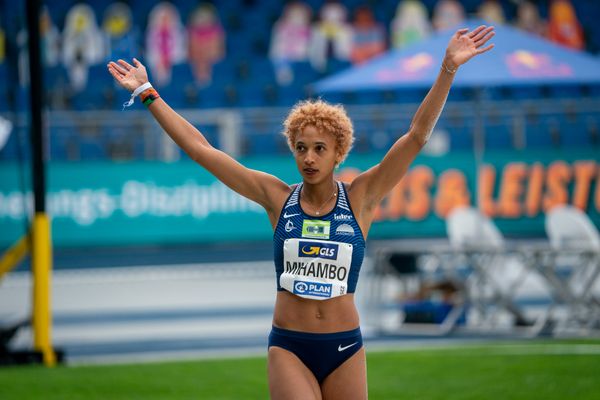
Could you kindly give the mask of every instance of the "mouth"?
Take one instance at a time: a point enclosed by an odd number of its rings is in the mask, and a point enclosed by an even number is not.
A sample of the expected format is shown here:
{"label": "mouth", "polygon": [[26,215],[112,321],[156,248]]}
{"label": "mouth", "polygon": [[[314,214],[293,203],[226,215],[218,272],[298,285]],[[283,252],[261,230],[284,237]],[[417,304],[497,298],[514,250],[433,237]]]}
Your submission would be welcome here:
{"label": "mouth", "polygon": [[317,171],[319,170],[312,168],[304,168],[303,170],[304,174],[308,176],[312,176],[319,172]]}

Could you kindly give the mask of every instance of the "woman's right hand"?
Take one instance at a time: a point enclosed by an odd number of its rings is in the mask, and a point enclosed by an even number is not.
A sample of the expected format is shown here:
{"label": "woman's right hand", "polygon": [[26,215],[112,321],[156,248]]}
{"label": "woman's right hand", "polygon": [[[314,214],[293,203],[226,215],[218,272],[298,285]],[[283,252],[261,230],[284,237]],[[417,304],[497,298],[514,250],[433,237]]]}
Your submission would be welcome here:
{"label": "woman's right hand", "polygon": [[147,71],[144,65],[139,62],[136,58],[133,58],[133,62],[135,66],[133,66],[120,58],[117,63],[111,61],[107,66],[108,70],[121,86],[131,92],[148,81]]}

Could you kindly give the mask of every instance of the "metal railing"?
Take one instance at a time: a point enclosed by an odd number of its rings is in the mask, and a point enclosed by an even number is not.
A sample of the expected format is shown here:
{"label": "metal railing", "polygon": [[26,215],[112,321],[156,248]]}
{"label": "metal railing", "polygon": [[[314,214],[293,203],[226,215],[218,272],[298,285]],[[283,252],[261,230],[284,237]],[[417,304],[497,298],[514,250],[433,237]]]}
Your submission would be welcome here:
{"label": "metal railing", "polygon": [[[566,145],[561,138],[571,129],[584,129],[590,143],[600,146],[600,98],[516,101],[465,101],[448,103],[438,123],[438,128],[449,132],[451,143],[462,135],[462,150],[480,146],[484,149],[494,145],[485,143],[486,137],[508,135],[508,148],[518,150],[529,147],[528,134],[537,129],[548,135],[548,147]],[[51,161],[74,161],[94,159],[123,160],[149,160],[176,161],[182,157],[182,153],[146,110],[113,111],[51,111],[47,113],[48,155]],[[288,153],[287,144],[281,133],[289,107],[192,110],[178,110],[182,116],[199,129],[212,144],[235,157],[248,155]],[[346,107],[355,127],[355,152],[384,151],[399,137],[407,131],[418,104],[378,104],[374,105],[351,105]],[[11,121],[14,127],[12,148],[0,152],[0,159],[15,159],[15,147],[25,148],[28,142],[27,115],[6,114],[2,116]]]}

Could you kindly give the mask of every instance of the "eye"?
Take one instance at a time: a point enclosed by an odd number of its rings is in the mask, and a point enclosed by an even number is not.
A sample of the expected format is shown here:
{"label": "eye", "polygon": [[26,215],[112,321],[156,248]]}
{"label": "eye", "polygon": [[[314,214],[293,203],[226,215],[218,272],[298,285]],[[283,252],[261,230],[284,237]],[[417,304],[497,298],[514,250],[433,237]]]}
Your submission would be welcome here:
{"label": "eye", "polygon": [[298,143],[295,147],[296,152],[302,152],[306,150],[304,149],[306,149],[304,145],[299,144]]}
{"label": "eye", "polygon": [[321,145],[317,145],[315,148],[315,149],[317,152],[321,152],[325,150],[326,150],[325,146]]}

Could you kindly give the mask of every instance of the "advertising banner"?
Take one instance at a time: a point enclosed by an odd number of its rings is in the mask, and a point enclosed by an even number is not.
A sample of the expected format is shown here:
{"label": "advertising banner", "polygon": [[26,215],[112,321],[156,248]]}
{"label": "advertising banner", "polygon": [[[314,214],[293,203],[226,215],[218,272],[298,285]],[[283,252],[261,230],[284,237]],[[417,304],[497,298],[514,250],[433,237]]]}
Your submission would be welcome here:
{"label": "advertising banner", "polygon": [[[190,160],[176,163],[143,162],[127,163],[51,163],[48,169],[47,209],[52,218],[53,241],[56,246],[119,245],[269,240],[273,234],[266,214],[260,206],[238,195]],[[456,153],[442,157],[419,157],[404,178],[383,201],[375,213],[375,219],[369,238],[446,237],[445,218],[454,207],[466,205],[478,206],[491,217],[506,236],[544,237],[544,213],[556,204],[570,204],[585,210],[596,226],[600,226],[600,159],[597,151],[571,151],[567,152],[497,152],[486,155],[483,161],[477,163],[471,153]],[[16,164],[0,164],[0,246],[5,247],[17,240],[26,230],[32,207],[32,195],[22,177],[27,171],[20,171]],[[291,185],[301,179],[292,156],[240,160],[245,166],[274,174]],[[379,162],[383,155],[352,155],[338,171],[338,179],[349,182],[358,174]]]}

